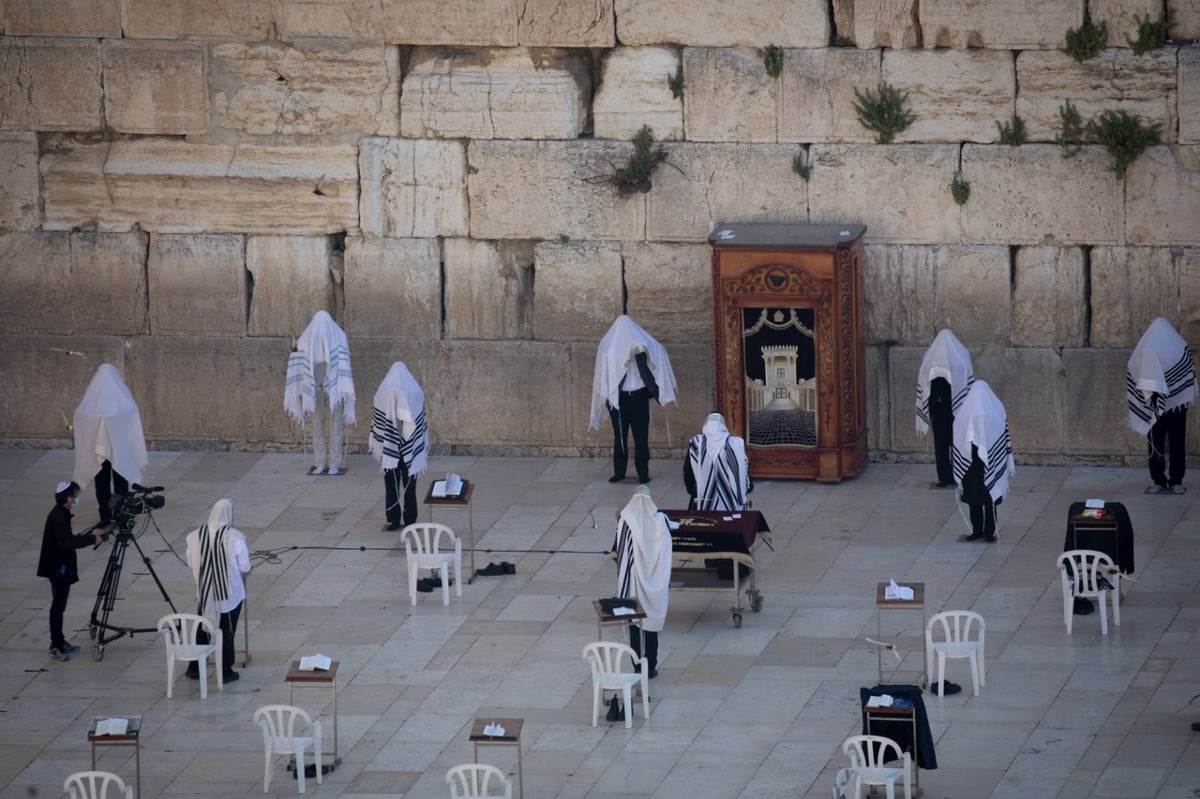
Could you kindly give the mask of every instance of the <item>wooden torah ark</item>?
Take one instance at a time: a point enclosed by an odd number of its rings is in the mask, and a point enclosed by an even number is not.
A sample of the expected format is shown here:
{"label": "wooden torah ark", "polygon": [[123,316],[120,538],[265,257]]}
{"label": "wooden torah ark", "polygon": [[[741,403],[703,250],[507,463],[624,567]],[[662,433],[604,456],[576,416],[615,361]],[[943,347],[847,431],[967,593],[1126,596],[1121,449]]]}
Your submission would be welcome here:
{"label": "wooden torah ark", "polygon": [[860,474],[868,458],[865,398],[865,325],[863,305],[863,226],[819,224],[721,224],[710,233],[714,322],[714,388],[716,409],[724,415],[731,434],[744,436],[753,478],[792,478],[834,482]]}

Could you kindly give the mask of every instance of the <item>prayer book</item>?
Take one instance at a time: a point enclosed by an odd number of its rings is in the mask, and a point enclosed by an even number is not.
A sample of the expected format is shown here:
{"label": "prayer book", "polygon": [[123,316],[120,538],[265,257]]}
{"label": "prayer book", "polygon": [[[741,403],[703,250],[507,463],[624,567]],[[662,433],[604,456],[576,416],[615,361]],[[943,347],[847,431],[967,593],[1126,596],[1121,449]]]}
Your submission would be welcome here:
{"label": "prayer book", "polygon": [[124,717],[114,717],[103,719],[97,722],[95,734],[98,736],[111,735],[126,735],[128,728],[128,720]]}
{"label": "prayer book", "polygon": [[328,670],[331,666],[332,662],[330,658],[320,654],[302,657],[298,667],[300,671]]}
{"label": "prayer book", "polygon": [[464,485],[462,479],[456,474],[449,472],[444,480],[435,481],[432,488],[432,496],[436,498],[456,498],[461,497]]}

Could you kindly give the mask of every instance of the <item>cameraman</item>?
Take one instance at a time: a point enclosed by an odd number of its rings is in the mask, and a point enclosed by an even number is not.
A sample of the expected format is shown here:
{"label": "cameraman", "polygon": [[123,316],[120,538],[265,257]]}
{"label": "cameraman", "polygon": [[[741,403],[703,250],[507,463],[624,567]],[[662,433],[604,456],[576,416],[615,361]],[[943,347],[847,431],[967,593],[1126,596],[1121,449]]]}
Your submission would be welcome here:
{"label": "cameraman", "polygon": [[[233,670],[234,660],[234,640],[238,619],[246,593],[242,575],[250,571],[251,565],[244,535],[233,526],[233,508],[231,500],[222,498],[213,504],[207,524],[188,534],[186,541],[186,559],[197,585],[198,614],[217,621],[222,634],[223,644],[221,667],[223,671],[223,683],[239,680],[239,674]],[[194,680],[200,678],[198,665],[194,660],[188,667],[186,675]],[[196,643],[208,644],[207,633],[199,629]]]}
{"label": "cameraman", "polygon": [[78,505],[79,485],[71,480],[58,483],[55,495],[55,507],[49,512],[45,524],[37,572],[37,576],[47,578],[50,582],[52,594],[49,616],[51,643],[48,654],[57,661],[68,661],[70,653],[80,651],[78,647],[67,642],[63,633],[63,617],[69,598],[70,586],[79,580],[75,550],[92,545],[97,547],[104,541],[100,534],[86,533],[74,536],[71,527],[72,509]]}

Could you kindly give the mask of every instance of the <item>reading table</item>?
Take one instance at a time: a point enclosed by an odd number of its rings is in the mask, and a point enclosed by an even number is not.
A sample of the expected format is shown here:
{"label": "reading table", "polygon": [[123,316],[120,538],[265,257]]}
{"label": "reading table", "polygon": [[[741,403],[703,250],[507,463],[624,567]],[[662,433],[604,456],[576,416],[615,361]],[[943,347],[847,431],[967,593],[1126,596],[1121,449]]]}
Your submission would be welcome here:
{"label": "reading table", "polygon": [[433,510],[438,507],[445,508],[467,508],[469,517],[469,571],[468,584],[472,584],[476,575],[474,554],[475,542],[475,536],[473,516],[473,507],[471,502],[474,486],[472,481],[463,480],[462,492],[455,496],[434,496],[434,484],[431,484],[423,503],[430,508],[430,521],[433,521]]}
{"label": "reading table", "polygon": [[[91,769],[96,770],[96,746],[132,746],[135,750],[135,798],[140,799],[140,727],[142,720],[141,714],[132,716],[118,717],[98,716],[91,719],[88,734],[88,740],[91,746]],[[100,723],[111,718],[124,718],[126,722],[126,729],[124,733],[118,734],[98,734],[97,728]]]}
{"label": "reading table", "polygon": [[294,704],[293,697],[294,686],[311,687],[328,685],[332,691],[333,743],[333,758],[325,773],[334,769],[340,763],[338,743],[338,719],[336,678],[340,661],[332,660],[328,670],[315,669],[311,670],[301,670],[299,660],[293,660],[284,681],[289,685],[289,703]]}

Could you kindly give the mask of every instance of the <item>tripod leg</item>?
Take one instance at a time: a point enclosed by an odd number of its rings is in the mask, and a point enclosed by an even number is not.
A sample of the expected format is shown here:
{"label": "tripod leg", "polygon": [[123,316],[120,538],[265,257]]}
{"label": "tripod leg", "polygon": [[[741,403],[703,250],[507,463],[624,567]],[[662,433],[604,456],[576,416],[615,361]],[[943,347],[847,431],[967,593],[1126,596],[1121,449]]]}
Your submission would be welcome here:
{"label": "tripod leg", "polygon": [[149,573],[160,591],[163,598],[171,608],[173,612],[178,613],[165,588],[159,578],[153,567],[150,559],[145,554],[136,538],[132,538],[134,545],[137,549],[139,554]]}
{"label": "tripod leg", "polygon": [[104,630],[110,629],[108,622],[116,597],[119,579],[123,564],[125,546],[118,536],[110,553],[93,608],[90,620],[90,637],[94,640],[99,640],[100,647],[109,640],[103,634]]}

